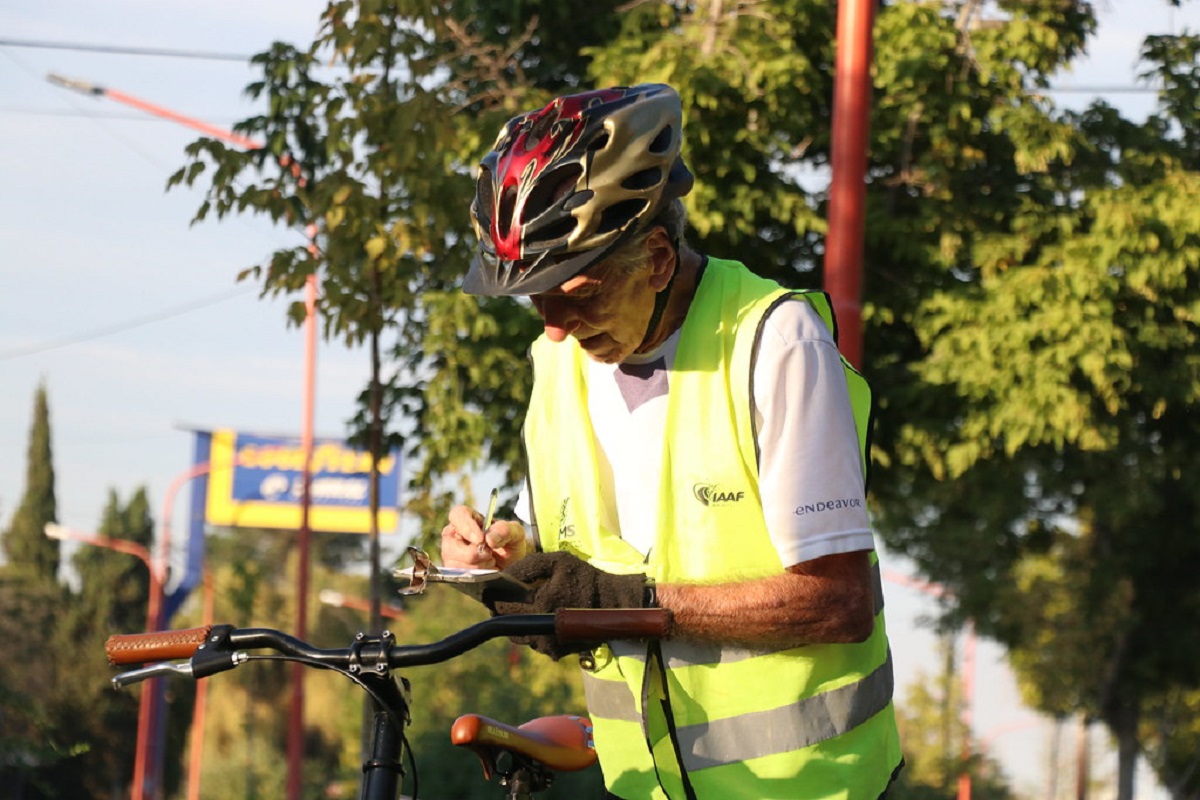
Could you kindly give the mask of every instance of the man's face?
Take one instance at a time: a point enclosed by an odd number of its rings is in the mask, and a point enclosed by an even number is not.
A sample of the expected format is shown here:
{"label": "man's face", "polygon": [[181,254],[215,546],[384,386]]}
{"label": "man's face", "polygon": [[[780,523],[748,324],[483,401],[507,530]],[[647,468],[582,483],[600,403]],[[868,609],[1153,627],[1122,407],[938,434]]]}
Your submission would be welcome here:
{"label": "man's face", "polygon": [[543,321],[546,335],[552,342],[562,342],[569,336],[574,337],[589,357],[603,363],[619,363],[633,353],[642,343],[653,307],[656,293],[653,283],[654,270],[648,265],[631,273],[618,267],[601,262],[550,291],[529,297]]}

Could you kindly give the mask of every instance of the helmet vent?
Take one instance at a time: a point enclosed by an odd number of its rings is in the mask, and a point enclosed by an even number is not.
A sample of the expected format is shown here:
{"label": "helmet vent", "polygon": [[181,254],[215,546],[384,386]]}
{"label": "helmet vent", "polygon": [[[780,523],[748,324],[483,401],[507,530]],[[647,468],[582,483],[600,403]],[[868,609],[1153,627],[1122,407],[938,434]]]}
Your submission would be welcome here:
{"label": "helmet vent", "polygon": [[629,199],[615,203],[604,210],[600,223],[597,229],[597,234],[603,234],[622,229],[627,225],[636,221],[649,205],[648,200],[638,199]]}
{"label": "helmet vent", "polygon": [[622,188],[633,191],[641,191],[653,188],[662,181],[663,175],[661,168],[654,167],[638,171],[624,179],[621,184]]}
{"label": "helmet vent", "polygon": [[575,229],[576,223],[573,217],[568,216],[564,219],[558,220],[551,224],[538,229],[536,237],[530,236],[526,240],[528,245],[535,245],[549,246],[566,240]]}
{"label": "helmet vent", "polygon": [[526,225],[550,209],[560,199],[571,194],[583,172],[582,166],[578,164],[566,164],[557,169],[544,175],[542,179],[533,185],[522,206],[520,224]]}
{"label": "helmet vent", "polygon": [[493,179],[491,170],[482,170],[477,182],[477,192],[476,205],[486,216],[490,217],[494,211],[495,204],[493,185]]}
{"label": "helmet vent", "polygon": [[562,207],[564,211],[572,211],[577,208],[585,205],[592,200],[595,194],[593,190],[581,190],[576,192],[564,202]]}
{"label": "helmet vent", "polygon": [[509,233],[512,221],[515,204],[516,192],[515,187],[505,187],[502,193],[498,210],[495,219],[495,223],[500,237],[506,239],[509,237]]}
{"label": "helmet vent", "polygon": [[649,147],[650,152],[656,154],[661,154],[669,152],[674,138],[671,126],[665,126],[659,132]]}

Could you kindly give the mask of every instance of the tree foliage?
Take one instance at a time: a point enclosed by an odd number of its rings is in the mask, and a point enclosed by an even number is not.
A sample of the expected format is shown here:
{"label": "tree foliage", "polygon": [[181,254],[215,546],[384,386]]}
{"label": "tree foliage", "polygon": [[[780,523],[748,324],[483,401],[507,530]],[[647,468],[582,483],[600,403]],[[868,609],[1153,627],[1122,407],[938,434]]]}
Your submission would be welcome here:
{"label": "tree foliage", "polygon": [[26,464],[26,480],[22,500],[1,538],[9,567],[27,570],[39,579],[50,582],[56,582],[59,562],[60,543],[45,536],[44,528],[47,523],[56,521],[57,507],[54,484],[49,407],[45,385],[39,385],[35,393]]}
{"label": "tree foliage", "polygon": [[56,612],[68,604],[69,595],[64,586],[34,578],[29,573],[7,565],[0,569],[0,635],[7,644],[0,652],[0,782],[16,798],[39,800],[67,796],[84,796],[83,783],[77,764],[93,745],[78,730],[67,677],[73,664],[55,654],[66,652],[56,634]]}
{"label": "tree foliage", "polygon": [[[954,191],[955,176],[923,188],[968,209],[923,226],[925,254],[925,266],[940,269],[914,293],[907,316],[883,295],[873,301],[870,330],[912,336],[911,351],[901,356],[880,336],[871,345],[884,362],[883,464],[885,476],[878,497],[890,542],[918,560],[926,574],[952,587],[965,614],[1012,649],[1029,697],[1047,712],[1077,711],[1106,722],[1121,749],[1121,796],[1130,796],[1141,704],[1158,686],[1197,686],[1200,639],[1185,633],[1200,601],[1194,582],[1178,566],[1200,556],[1190,531],[1195,525],[1197,486],[1183,467],[1199,432],[1193,420],[1200,384],[1197,327],[1200,232],[1194,212],[1200,178],[1188,149],[1196,111],[1179,106],[1194,91],[1195,53],[1184,37],[1169,37],[1175,46],[1151,38],[1143,54],[1164,87],[1160,113],[1141,123],[1129,122],[1101,102],[1079,114],[1062,114],[1043,104],[1017,104],[1023,124],[997,118],[995,96],[987,115],[960,115],[974,132],[952,149],[957,158],[977,153],[978,165],[955,164],[954,175],[975,173],[971,191]],[[1026,45],[1063,40],[1028,35]],[[1153,62],[1182,55],[1193,64]],[[1009,172],[1003,183],[995,181],[998,166]],[[1028,94],[1029,75],[1014,86]]]}
{"label": "tree foliage", "polygon": [[1200,797],[1200,692],[1171,689],[1149,697],[1143,707],[1141,741],[1147,753],[1147,759],[1171,797],[1177,800],[1193,800]]}
{"label": "tree foliage", "polygon": [[[265,295],[300,291],[311,274],[320,276],[318,306],[326,333],[353,344],[371,341],[374,379],[363,393],[355,435],[374,436],[379,446],[405,439],[415,493],[409,507],[423,517],[435,515],[429,495],[438,476],[454,473],[483,458],[514,464],[518,452],[509,432],[528,389],[520,380],[523,345],[532,330],[529,311],[514,315],[506,305],[478,303],[456,291],[469,257],[464,208],[472,185],[462,153],[480,146],[480,132],[463,126],[457,116],[466,100],[463,89],[440,80],[448,58],[447,44],[468,35],[451,24],[443,4],[414,2],[368,3],[333,2],[324,11],[320,36],[306,50],[279,43],[253,60],[263,74],[247,91],[265,102],[268,111],[234,126],[239,133],[265,142],[260,150],[238,151],[215,139],[201,139],[188,148],[189,163],[170,180],[172,185],[209,179],[208,196],[196,216],[259,213],[280,224],[306,228],[308,239],[273,254],[268,263],[248,267],[242,277],[261,279]],[[391,358],[382,364],[379,335],[395,337],[386,349]],[[292,320],[303,318],[303,307],[294,304]],[[320,69],[328,61],[337,69]]]}
{"label": "tree foliage", "polygon": [[[136,694],[111,688],[103,641],[111,633],[144,630],[150,581],[145,564],[127,554],[82,545],[72,560],[78,591],[45,570],[58,559],[58,543],[44,536],[45,523],[54,520],[54,473],[49,446],[50,428],[46,390],[39,386],[35,401],[28,469],[30,488],[5,541],[11,561],[0,569],[0,637],[7,645],[0,650],[0,779],[8,796],[28,800],[72,797],[113,797],[126,793],[132,776],[138,701]],[[112,492],[98,529],[101,535],[149,546],[153,530],[145,490],[138,490],[125,507]],[[189,690],[174,693],[173,699],[185,709],[168,728],[167,771],[168,786],[178,783]],[[35,524],[39,538],[55,545],[53,552],[35,545],[29,534]]]}

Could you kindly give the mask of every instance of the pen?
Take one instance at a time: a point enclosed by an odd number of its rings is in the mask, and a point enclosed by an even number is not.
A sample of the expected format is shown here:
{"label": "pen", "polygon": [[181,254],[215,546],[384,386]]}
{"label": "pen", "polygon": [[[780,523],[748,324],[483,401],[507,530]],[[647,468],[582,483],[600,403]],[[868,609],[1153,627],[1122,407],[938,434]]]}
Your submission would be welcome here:
{"label": "pen", "polygon": [[494,488],[491,493],[488,509],[483,525],[483,530],[485,537],[485,541],[480,543],[477,548],[477,552],[479,556],[485,555],[486,545],[486,532],[492,525],[498,501],[498,488]]}

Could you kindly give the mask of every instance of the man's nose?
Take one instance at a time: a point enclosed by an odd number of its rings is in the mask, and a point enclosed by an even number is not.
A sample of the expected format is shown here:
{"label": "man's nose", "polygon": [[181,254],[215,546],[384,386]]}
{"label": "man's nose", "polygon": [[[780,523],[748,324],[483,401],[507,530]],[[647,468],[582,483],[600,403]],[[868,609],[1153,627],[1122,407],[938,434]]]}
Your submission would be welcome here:
{"label": "man's nose", "polygon": [[544,323],[545,335],[553,342],[559,342],[563,341],[576,330],[580,327],[580,321],[570,308],[570,304],[555,298],[544,298],[537,307]]}

